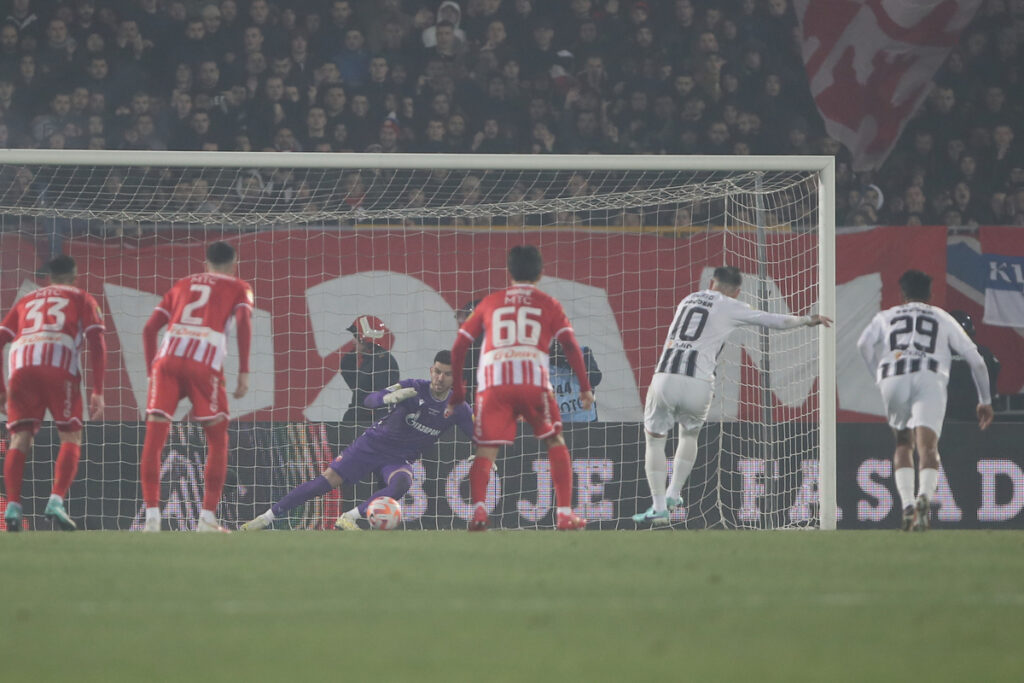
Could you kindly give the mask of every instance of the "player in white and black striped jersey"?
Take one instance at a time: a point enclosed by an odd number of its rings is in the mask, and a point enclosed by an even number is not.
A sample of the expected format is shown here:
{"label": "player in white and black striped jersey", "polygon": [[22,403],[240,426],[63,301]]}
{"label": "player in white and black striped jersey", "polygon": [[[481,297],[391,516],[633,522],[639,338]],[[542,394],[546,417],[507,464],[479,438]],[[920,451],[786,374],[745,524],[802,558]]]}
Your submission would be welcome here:
{"label": "player in white and black striped jersey", "polygon": [[[973,342],[959,323],[945,311],[927,303],[931,297],[931,277],[919,270],[907,270],[899,279],[903,303],[876,314],[859,338],[858,347],[881,392],[888,421],[895,434],[894,477],[903,508],[902,530],[924,530],[928,529],[930,504],[936,490],[940,458],[937,446],[944,419],[952,352],[957,353],[968,362],[978,394],[977,414],[981,430],[987,428],[993,417],[988,372],[984,361]],[[913,458],[915,443],[918,451],[919,494],[915,500]]]}
{"label": "player in white and black striped jersey", "polygon": [[[652,506],[645,512],[633,516],[635,522],[661,526],[669,524],[669,509],[681,504],[681,491],[692,469],[697,453],[697,439],[710,407],[718,355],[731,332],[739,326],[756,325],[772,329],[788,329],[802,326],[831,325],[832,319],[821,315],[795,316],[757,311],[738,299],[742,283],[742,274],[734,265],[715,268],[710,287],[687,296],[678,305],[646,397],[644,422],[646,435],[645,469],[653,500]],[[672,479],[666,492],[667,459],[665,450],[668,432],[679,423],[679,443],[675,453]]]}

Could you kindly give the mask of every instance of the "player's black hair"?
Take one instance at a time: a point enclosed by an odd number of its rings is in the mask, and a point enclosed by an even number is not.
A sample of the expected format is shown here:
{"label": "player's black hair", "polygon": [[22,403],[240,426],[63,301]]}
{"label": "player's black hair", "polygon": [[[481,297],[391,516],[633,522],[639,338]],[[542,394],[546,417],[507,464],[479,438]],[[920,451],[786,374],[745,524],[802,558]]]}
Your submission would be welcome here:
{"label": "player's black hair", "polygon": [[58,278],[70,275],[76,270],[76,261],[70,256],[62,254],[49,261],[46,265],[46,270],[50,276]]}
{"label": "player's black hair", "polygon": [[226,242],[218,241],[209,245],[206,252],[206,258],[208,262],[214,265],[222,265],[233,262],[236,257],[236,250]]}
{"label": "player's black hair", "polygon": [[742,275],[740,269],[734,266],[720,266],[714,269],[713,277],[715,281],[723,285],[733,288],[737,288],[741,286],[742,282]]}
{"label": "player's black hair", "polygon": [[908,270],[901,275],[898,282],[901,290],[905,299],[909,301],[917,301],[926,302],[930,300],[931,296],[931,289],[932,277],[923,272],[918,270]]}
{"label": "player's black hair", "polygon": [[537,247],[532,245],[518,245],[511,249],[508,256],[508,270],[513,280],[520,282],[534,282],[540,279],[543,268],[543,260]]}
{"label": "player's black hair", "polygon": [[451,351],[447,349],[444,349],[436,352],[433,363],[440,363],[446,365],[452,365],[452,360]]}

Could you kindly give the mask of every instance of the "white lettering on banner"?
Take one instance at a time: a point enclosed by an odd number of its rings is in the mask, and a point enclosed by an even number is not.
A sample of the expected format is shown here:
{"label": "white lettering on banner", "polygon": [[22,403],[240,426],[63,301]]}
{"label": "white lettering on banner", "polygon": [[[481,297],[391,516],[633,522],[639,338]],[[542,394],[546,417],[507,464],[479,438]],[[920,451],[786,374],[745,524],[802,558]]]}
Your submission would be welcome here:
{"label": "white lettering on banner", "polygon": [[[464,520],[470,519],[473,512],[473,505],[463,497],[461,491],[461,483],[467,479],[473,460],[468,458],[459,462],[452,470],[447,477],[445,491],[448,504],[454,514]],[[501,496],[501,488],[500,479],[497,472],[492,472],[485,500],[485,506],[489,512],[494,510],[497,503]]]}
{"label": "white lettering on banner", "polygon": [[815,509],[819,503],[818,496],[818,484],[819,464],[818,460],[802,460],[801,465],[801,484],[795,501],[789,512],[791,522],[806,522],[813,518],[812,505]]}
{"label": "white lettering on banner", "polygon": [[859,500],[857,506],[857,521],[880,521],[885,519],[891,511],[893,506],[893,499],[889,489],[880,479],[888,480],[893,476],[891,459],[866,459],[861,463],[857,473],[857,484],[863,492],[875,499],[875,503],[864,499]]}
{"label": "white lettering on banner", "polygon": [[615,518],[614,506],[612,501],[604,499],[605,483],[612,480],[614,473],[614,465],[612,461],[607,459],[587,459],[573,461],[572,465],[576,477],[577,489],[577,498],[576,512],[589,520],[611,520]]}
{"label": "white lettering on banner", "polygon": [[426,478],[425,470],[421,462],[416,461],[411,464],[412,474],[412,484],[406,495],[400,503],[402,507],[402,514],[403,520],[408,521],[418,519],[425,513],[428,505],[428,497],[423,487],[423,483]]}
{"label": "white lettering on banner", "polygon": [[739,521],[757,523],[760,519],[761,514],[757,501],[765,495],[766,489],[763,479],[765,472],[765,461],[760,459],[743,458],[739,460],[737,467],[742,477],[742,503],[737,515]]}
{"label": "white lettering on banner", "polygon": [[533,461],[532,469],[538,479],[536,488],[537,496],[536,503],[521,499],[517,503],[517,508],[519,515],[528,521],[536,523],[551,511],[553,500],[553,490],[549,459],[538,459]]}
{"label": "white lettering on banner", "polygon": [[[977,515],[979,522],[1001,522],[1008,521],[1018,516],[1024,508],[1024,472],[1014,461],[1007,459],[987,459],[978,461],[977,470],[981,477],[981,502]],[[1000,476],[1009,479],[1009,499],[1000,502],[997,493],[997,480]]]}
{"label": "white lettering on banner", "polygon": [[[123,360],[140,415],[144,415],[148,385],[142,336],[142,330],[153,310],[160,302],[161,296],[104,282],[104,292],[118,337]],[[250,356],[251,367],[248,394],[241,399],[230,399],[231,418],[240,417],[273,406],[275,386],[273,332],[270,312],[255,308],[252,318],[253,335]],[[229,387],[233,387],[238,370],[238,357],[234,341],[229,341],[228,350],[223,366]],[[186,416],[191,407],[187,399],[181,402],[174,417],[178,421]]]}
{"label": "white lettering on banner", "polygon": [[944,471],[940,464],[937,486],[935,495],[933,499],[933,503],[939,506],[937,513],[938,520],[945,522],[957,522],[961,521],[963,514],[955,500]]}
{"label": "white lettering on banner", "polygon": [[[1004,261],[989,260],[990,269],[988,281],[1000,281],[1020,285],[1024,285],[1024,265],[1018,262],[1013,263],[1012,265]],[[1013,277],[1006,271],[1009,267],[1013,272]]]}

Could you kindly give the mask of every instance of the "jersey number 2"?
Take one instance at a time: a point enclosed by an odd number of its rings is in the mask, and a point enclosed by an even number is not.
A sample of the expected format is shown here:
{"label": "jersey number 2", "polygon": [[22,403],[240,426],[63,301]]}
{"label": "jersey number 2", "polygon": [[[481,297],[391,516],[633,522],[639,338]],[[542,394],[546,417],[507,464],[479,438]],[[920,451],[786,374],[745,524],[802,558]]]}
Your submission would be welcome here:
{"label": "jersey number 2", "polygon": [[193,284],[189,290],[193,292],[198,292],[198,298],[185,306],[182,310],[181,323],[191,325],[201,326],[205,323],[202,318],[193,314],[202,309],[209,300],[211,293],[211,286],[203,284]]}

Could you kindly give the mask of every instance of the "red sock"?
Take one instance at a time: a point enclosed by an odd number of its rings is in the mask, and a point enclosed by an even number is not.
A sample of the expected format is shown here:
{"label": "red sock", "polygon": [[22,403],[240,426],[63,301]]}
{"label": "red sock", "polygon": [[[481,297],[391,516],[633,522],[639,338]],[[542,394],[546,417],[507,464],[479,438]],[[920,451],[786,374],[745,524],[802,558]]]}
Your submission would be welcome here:
{"label": "red sock", "polygon": [[490,460],[480,457],[476,457],[473,461],[470,470],[469,475],[471,487],[471,500],[473,504],[485,502],[487,490],[490,479],[492,464]]}
{"label": "red sock", "polygon": [[140,469],[140,474],[143,496],[147,508],[159,507],[160,499],[160,479],[161,455],[169,433],[171,422],[148,420],[147,424]]}
{"label": "red sock", "polygon": [[75,477],[80,459],[80,444],[66,442],[61,444],[55,468],[54,480],[51,493],[58,496],[65,497],[71,484]]}
{"label": "red sock", "polygon": [[222,420],[205,428],[207,443],[207,459],[204,476],[205,480],[203,509],[215,512],[220,501],[226,477],[228,444],[228,420]]}
{"label": "red sock", "polygon": [[563,445],[549,447],[549,458],[551,474],[556,496],[556,503],[558,507],[572,507],[572,482],[573,476],[570,456],[567,446]]}
{"label": "red sock", "polygon": [[6,494],[8,502],[21,503],[21,492],[24,468],[26,459],[26,455],[16,448],[9,448],[5,455],[3,471]]}

